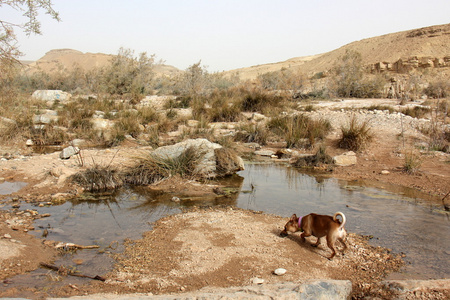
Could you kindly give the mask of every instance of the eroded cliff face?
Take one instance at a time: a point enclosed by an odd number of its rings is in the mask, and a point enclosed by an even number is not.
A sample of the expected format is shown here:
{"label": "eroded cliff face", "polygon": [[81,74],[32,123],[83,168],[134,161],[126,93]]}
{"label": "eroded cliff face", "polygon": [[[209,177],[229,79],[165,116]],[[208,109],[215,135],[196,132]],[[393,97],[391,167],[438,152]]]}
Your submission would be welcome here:
{"label": "eroded cliff face", "polygon": [[[450,25],[433,26],[417,29],[406,32],[405,39],[405,46],[409,41],[415,41],[415,43],[422,46],[416,48],[421,50],[415,55],[403,56],[397,60],[393,61],[382,61],[372,64],[371,67],[372,72],[381,72],[390,71],[398,73],[407,73],[417,69],[446,68],[450,67],[450,45],[447,43],[450,36]],[[446,53],[439,51],[441,55],[423,55],[423,50],[431,50],[426,52],[432,53],[435,48],[447,49]],[[443,48],[437,46],[443,46]]]}
{"label": "eroded cliff face", "polygon": [[379,62],[372,65],[371,68],[372,72],[381,72],[390,71],[398,73],[407,73],[413,70],[417,69],[440,68],[446,68],[450,67],[450,54],[444,57],[436,57],[426,56],[420,57],[418,56],[404,57],[392,63],[390,62]]}

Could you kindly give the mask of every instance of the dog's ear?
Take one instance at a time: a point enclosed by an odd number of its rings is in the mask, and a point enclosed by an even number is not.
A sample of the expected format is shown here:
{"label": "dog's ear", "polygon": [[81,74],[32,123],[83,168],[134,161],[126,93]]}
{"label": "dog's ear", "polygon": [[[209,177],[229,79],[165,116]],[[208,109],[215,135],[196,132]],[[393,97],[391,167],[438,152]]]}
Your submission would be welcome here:
{"label": "dog's ear", "polygon": [[297,222],[298,218],[296,215],[297,214],[293,214],[290,219],[292,221]]}

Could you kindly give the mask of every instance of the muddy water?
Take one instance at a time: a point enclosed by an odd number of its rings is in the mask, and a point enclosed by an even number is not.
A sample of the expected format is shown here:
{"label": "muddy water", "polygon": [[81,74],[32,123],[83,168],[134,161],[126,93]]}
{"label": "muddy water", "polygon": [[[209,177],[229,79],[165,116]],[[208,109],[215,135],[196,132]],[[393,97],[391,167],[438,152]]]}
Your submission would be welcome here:
{"label": "muddy water", "polygon": [[[293,213],[304,215],[313,212],[324,214],[332,214],[337,211],[343,211],[347,217],[347,230],[355,233],[373,236],[372,243],[405,253],[408,264],[401,274],[396,274],[395,278],[425,279],[432,278],[448,278],[450,274],[450,267],[448,263],[450,256],[450,222],[448,213],[426,203],[425,196],[407,189],[391,191],[363,183],[342,181],[303,174],[294,169],[279,165],[256,165],[249,164],[244,171],[221,183],[238,188],[240,192],[231,197],[196,200],[183,199],[178,203],[170,200],[174,195],[149,193],[142,189],[125,189],[108,194],[86,196],[59,206],[43,207],[34,207],[22,204],[21,209],[33,208],[42,213],[50,213],[51,217],[36,221],[34,235],[39,237],[48,232],[47,239],[84,245],[99,245],[100,249],[82,250],[72,253],[67,253],[54,264],[72,266],[82,273],[91,276],[106,274],[112,266],[113,262],[109,254],[121,251],[124,239],[138,239],[144,231],[151,230],[153,222],[164,216],[180,212],[183,206],[202,205],[235,205],[241,208],[256,210],[288,217]],[[30,285],[44,287],[68,282],[51,282],[48,278],[54,278],[51,271],[40,269],[27,275],[14,278],[14,285]],[[74,284],[87,280],[71,277],[70,282]],[[284,224],[277,224],[281,230]]]}

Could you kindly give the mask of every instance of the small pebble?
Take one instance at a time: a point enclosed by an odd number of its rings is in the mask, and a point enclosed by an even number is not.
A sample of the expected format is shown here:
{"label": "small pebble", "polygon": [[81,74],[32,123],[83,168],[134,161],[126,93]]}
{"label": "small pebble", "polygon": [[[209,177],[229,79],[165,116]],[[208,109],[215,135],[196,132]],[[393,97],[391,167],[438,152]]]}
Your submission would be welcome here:
{"label": "small pebble", "polygon": [[274,270],[274,274],[279,276],[284,275],[287,271],[286,269],[282,268],[276,268],[278,269]]}
{"label": "small pebble", "polygon": [[258,284],[259,285],[264,283],[264,279],[256,277],[252,279],[252,283],[254,284]]}

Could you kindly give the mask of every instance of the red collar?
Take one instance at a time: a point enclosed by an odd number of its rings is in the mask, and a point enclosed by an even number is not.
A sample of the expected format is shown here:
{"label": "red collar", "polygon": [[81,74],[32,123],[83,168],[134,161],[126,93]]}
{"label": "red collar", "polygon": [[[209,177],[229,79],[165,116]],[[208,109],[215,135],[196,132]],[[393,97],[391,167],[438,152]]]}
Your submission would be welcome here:
{"label": "red collar", "polygon": [[298,222],[298,227],[301,231],[302,230],[301,227],[301,221],[302,217],[299,217]]}

